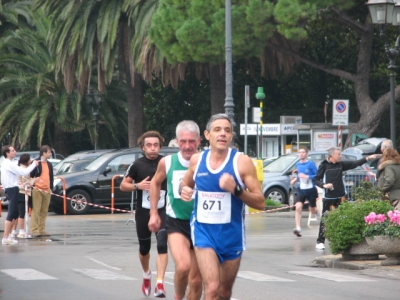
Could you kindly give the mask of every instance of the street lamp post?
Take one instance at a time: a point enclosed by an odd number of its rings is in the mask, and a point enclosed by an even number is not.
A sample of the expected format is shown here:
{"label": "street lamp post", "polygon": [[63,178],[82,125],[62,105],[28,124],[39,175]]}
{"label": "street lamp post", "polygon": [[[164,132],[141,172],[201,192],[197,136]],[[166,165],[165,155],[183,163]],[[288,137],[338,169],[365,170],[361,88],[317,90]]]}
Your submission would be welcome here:
{"label": "street lamp post", "polygon": [[225,15],[225,50],[226,58],[225,65],[226,63],[225,70],[226,94],[225,102],[224,106],[225,110],[225,114],[229,117],[232,124],[233,132],[233,137],[232,141],[231,146],[234,146],[236,138],[236,134],[234,130],[235,130],[236,124],[234,120],[234,104],[232,88],[233,84],[232,73],[232,44],[231,21],[231,0],[226,0]]}
{"label": "street lamp post", "polygon": [[389,64],[388,68],[390,71],[390,136],[393,143],[396,144],[395,112],[395,93],[394,89],[395,81],[395,71],[398,67],[396,66],[395,61],[398,55],[398,51],[400,42],[400,35],[397,37],[396,42],[394,47],[390,47],[387,37],[384,30],[384,25],[389,24],[396,25],[396,26],[400,25],[400,0],[369,0],[367,3],[373,24],[378,24],[380,27],[380,36],[384,38],[385,46],[385,51],[389,60]]}
{"label": "street lamp post", "polygon": [[94,93],[92,88],[91,87],[86,95],[86,99],[91,108],[92,113],[94,118],[95,133],[94,144],[94,150],[97,150],[98,130],[98,120],[99,110],[103,101],[104,101],[104,93],[95,92]]}

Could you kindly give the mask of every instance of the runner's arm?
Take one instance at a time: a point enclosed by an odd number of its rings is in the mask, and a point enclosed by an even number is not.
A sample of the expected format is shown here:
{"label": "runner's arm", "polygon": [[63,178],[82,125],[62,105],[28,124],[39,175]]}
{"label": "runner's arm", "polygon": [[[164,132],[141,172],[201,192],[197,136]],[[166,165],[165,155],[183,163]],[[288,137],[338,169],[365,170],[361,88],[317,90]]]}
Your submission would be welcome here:
{"label": "runner's arm", "polygon": [[156,172],[152,179],[150,183],[150,214],[154,213],[158,213],[157,209],[158,203],[160,196],[161,185],[164,180],[165,180],[166,176],[166,171],[165,158],[163,158],[159,161]]}
{"label": "runner's arm", "polygon": [[181,194],[181,199],[185,201],[190,201],[192,200],[193,190],[195,183],[193,178],[197,164],[199,158],[199,154],[195,154],[191,157],[189,167],[185,175],[180,184],[179,190]]}
{"label": "runner's arm", "polygon": [[238,170],[242,180],[246,187],[246,189],[238,197],[247,205],[253,208],[262,210],[265,206],[264,201],[264,195],[262,194],[261,185],[258,180],[256,170],[253,161],[246,155],[240,155],[238,158]]}

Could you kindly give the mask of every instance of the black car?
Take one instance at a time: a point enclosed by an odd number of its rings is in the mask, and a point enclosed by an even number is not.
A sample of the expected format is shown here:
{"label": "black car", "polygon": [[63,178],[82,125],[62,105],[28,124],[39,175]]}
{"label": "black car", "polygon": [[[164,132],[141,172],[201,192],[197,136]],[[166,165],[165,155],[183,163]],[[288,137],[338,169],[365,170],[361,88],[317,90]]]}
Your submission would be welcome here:
{"label": "black car", "polygon": [[[67,197],[75,200],[81,200],[82,202],[78,202],[67,199],[67,211],[71,214],[84,214],[88,212],[92,206],[83,202],[86,202],[106,206],[110,206],[111,202],[111,192],[112,178],[116,175],[124,175],[131,163],[144,155],[140,148],[128,148],[130,149],[116,150],[101,155],[84,168],[84,170],[72,173],[67,173],[60,176],[66,181],[66,193]],[[57,176],[54,180],[54,184],[53,193],[60,196],[51,195],[51,210],[59,215],[63,213],[63,181]],[[124,207],[129,207],[131,203],[131,193],[121,192],[119,187],[123,177],[115,177],[114,184],[115,188],[114,192],[115,206]],[[166,155],[178,152],[180,148],[165,147],[160,150],[160,155]]]}
{"label": "black car", "polygon": [[73,172],[82,170],[87,164],[95,159],[101,155],[105,153],[110,152],[117,149],[101,149],[99,150],[94,150],[80,151],[68,156],[54,166],[53,170],[55,175]]}

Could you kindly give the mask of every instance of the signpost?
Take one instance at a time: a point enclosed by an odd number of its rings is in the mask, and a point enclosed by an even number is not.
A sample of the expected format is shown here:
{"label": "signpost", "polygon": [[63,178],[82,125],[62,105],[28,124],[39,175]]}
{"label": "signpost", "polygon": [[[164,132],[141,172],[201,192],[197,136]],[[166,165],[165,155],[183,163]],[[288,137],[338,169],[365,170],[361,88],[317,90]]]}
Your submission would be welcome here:
{"label": "signpost", "polygon": [[244,154],[247,154],[248,143],[247,138],[247,131],[248,113],[248,109],[250,106],[250,89],[249,85],[246,85],[245,88],[245,125],[245,133],[244,150]]}
{"label": "signpost", "polygon": [[349,113],[349,100],[345,100],[335,99],[334,98],[333,103],[332,125],[337,125],[338,127],[338,135],[337,146],[342,149],[342,126],[344,125],[348,125]]}

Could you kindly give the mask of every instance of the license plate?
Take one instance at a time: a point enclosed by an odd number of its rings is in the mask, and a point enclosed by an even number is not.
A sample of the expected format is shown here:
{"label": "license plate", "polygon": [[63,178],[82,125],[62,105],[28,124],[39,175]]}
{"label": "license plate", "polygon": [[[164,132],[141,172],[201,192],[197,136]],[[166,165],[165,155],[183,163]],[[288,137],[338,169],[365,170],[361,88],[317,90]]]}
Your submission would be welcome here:
{"label": "license plate", "polygon": [[352,181],[346,181],[346,186],[353,186],[354,184],[354,182]]}

